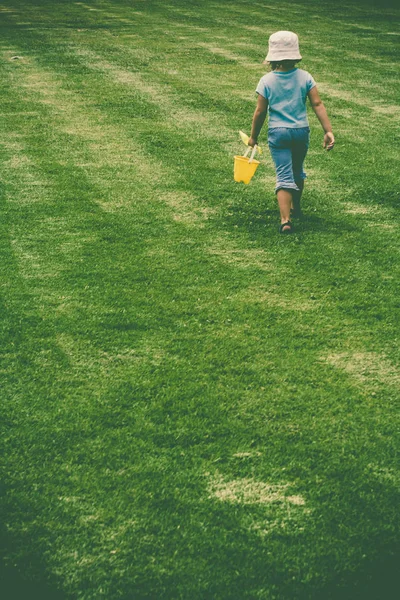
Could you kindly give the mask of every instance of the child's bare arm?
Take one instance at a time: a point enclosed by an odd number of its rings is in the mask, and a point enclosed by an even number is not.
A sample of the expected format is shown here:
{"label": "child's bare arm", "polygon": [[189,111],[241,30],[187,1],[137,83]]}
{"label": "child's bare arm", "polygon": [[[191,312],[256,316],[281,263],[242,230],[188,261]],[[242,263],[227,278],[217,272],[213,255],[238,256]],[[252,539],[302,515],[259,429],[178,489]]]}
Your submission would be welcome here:
{"label": "child's bare arm", "polygon": [[268,102],[260,93],[257,100],[257,105],[253,117],[251,135],[248,144],[253,147],[257,144],[257,139],[265,120],[267,114]]}
{"label": "child's bare arm", "polygon": [[335,141],[330,121],[325,107],[320,97],[316,85],[308,92],[308,96],[313,110],[320,122],[323,129],[325,133],[324,138],[324,146],[327,150],[331,150],[333,148]]}

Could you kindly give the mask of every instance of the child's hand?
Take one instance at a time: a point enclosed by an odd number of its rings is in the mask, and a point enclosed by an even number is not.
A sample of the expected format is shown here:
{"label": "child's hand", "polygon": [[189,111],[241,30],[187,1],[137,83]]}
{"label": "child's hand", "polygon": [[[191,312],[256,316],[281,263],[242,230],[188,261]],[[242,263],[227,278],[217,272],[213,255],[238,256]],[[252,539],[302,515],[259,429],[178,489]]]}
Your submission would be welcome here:
{"label": "child's hand", "polygon": [[334,146],[335,142],[335,140],[334,136],[332,132],[326,132],[324,136],[324,142],[323,146],[327,151],[331,150]]}
{"label": "child's hand", "polygon": [[248,141],[248,146],[255,147],[253,146],[257,145],[257,140],[255,138],[251,137],[250,137]]}

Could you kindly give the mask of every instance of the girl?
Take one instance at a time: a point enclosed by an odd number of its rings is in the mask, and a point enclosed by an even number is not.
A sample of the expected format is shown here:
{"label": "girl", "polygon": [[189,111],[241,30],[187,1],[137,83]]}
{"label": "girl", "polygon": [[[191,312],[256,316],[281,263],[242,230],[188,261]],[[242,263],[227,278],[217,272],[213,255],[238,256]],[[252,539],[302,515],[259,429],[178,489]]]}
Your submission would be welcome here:
{"label": "girl", "polygon": [[301,60],[298,37],[295,33],[288,31],[280,31],[270,36],[268,54],[264,62],[270,64],[272,71],[261,78],[256,90],[258,98],[253,118],[251,136],[249,142],[250,146],[255,146],[268,111],[268,143],[273,160],[275,164],[277,179],[275,191],[277,195],[281,218],[280,233],[290,233],[294,230],[290,218],[291,214],[295,217],[301,215],[300,202],[306,175],[302,168],[309,144],[309,127],[306,108],[306,99],[309,98],[311,105],[324,130],[324,149],[332,150],[335,141],[330,122],[324,105],[321,100],[313,77],[307,72],[295,67],[296,63]]}

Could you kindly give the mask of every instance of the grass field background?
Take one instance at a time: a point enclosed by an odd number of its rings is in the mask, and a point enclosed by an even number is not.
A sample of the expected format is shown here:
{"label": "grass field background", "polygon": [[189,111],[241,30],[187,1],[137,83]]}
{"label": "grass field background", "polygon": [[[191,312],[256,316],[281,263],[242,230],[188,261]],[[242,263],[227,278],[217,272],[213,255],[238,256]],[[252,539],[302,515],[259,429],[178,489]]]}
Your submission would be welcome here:
{"label": "grass field background", "polygon": [[[83,2],[2,0],[0,4],[0,81],[1,163],[0,232],[1,514],[1,573],[7,600],[23,597],[98,599],[389,599],[395,597],[399,534],[398,408],[399,388],[399,92],[398,69],[399,11],[384,2],[271,1],[105,0]],[[233,182],[233,155],[242,152],[238,129],[250,132],[257,81],[263,75],[268,36],[280,28],[299,33],[304,68],[314,75],[338,139],[333,153],[322,152],[322,129],[311,114],[312,139],[306,167],[305,216],[293,236],[279,236],[273,170],[263,131],[263,161],[249,187]]]}

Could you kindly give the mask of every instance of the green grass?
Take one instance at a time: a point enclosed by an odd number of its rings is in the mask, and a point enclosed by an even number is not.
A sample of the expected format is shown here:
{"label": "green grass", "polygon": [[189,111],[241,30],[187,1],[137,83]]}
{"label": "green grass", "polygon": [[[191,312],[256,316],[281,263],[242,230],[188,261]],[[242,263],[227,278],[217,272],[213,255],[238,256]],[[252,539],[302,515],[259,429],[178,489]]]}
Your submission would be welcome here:
{"label": "green grass", "polygon": [[[394,599],[399,536],[398,405],[400,381],[399,356],[398,109],[398,13],[388,2],[320,1],[267,2],[103,0],[86,2],[5,0],[0,5],[1,176],[0,217],[1,319],[0,323],[1,423],[1,572],[6,598],[96,599]],[[279,236],[273,170],[268,151],[249,187],[233,182],[233,155],[242,151],[237,131],[249,130],[269,34],[278,29],[292,29],[299,33],[304,67],[314,75],[331,118],[338,143],[331,154],[322,152],[322,130],[311,114],[312,140],[306,166],[305,217],[292,237]]]}

